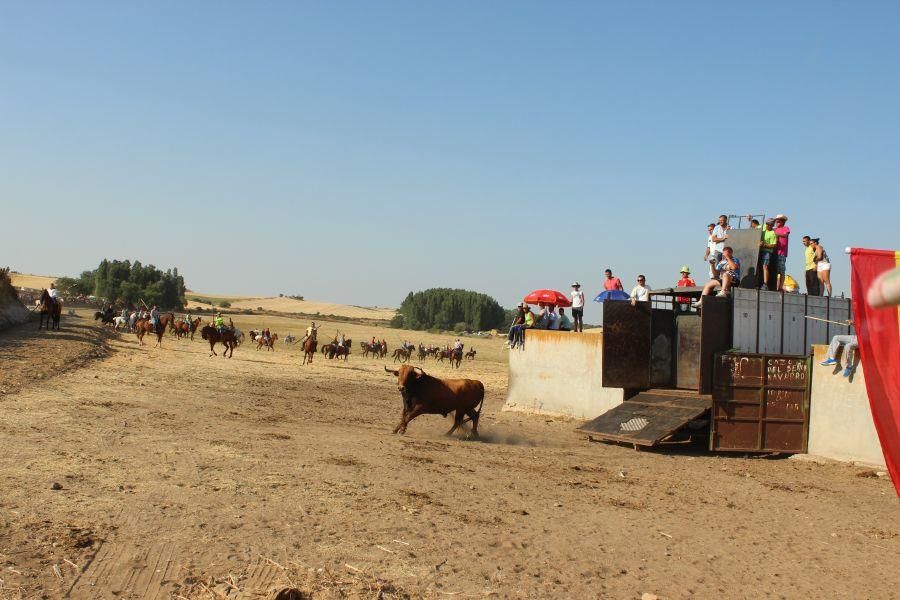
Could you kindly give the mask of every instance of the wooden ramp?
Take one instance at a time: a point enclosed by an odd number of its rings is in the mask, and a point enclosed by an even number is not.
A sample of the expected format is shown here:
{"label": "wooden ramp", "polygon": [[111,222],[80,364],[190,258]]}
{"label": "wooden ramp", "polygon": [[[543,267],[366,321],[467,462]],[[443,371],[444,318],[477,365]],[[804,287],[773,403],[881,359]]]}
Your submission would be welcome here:
{"label": "wooden ramp", "polygon": [[580,426],[577,431],[587,434],[596,439],[630,443],[635,445],[651,447],[668,437],[691,421],[700,417],[712,407],[711,397],[678,390],[659,390],[641,393],[602,415]]}

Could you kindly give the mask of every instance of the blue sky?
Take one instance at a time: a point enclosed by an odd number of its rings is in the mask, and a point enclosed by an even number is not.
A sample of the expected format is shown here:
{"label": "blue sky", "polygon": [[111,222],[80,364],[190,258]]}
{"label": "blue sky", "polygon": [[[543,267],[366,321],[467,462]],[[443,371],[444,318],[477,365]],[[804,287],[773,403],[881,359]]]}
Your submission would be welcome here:
{"label": "blue sky", "polygon": [[608,265],[629,285],[641,271],[654,287],[674,283],[684,262],[701,272],[706,226],[720,213],[787,213],[794,233],[788,272],[802,279],[801,234],[819,235],[835,260],[835,290],[850,289],[845,245],[897,248],[900,217],[900,35],[900,4],[869,2],[722,2],[542,3],[520,2],[0,3],[0,199],[4,224],[0,261],[26,273],[75,274],[109,256],[180,268],[192,289],[233,294],[300,293],[310,298],[358,304],[398,305],[408,291],[443,285],[485,291],[508,306],[535,287],[567,288],[575,278],[593,295]]}

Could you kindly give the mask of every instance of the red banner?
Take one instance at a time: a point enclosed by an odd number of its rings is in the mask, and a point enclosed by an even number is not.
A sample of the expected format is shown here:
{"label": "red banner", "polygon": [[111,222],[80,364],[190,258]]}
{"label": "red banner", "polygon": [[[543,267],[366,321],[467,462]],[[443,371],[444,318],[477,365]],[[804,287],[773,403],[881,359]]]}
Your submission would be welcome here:
{"label": "red banner", "polygon": [[883,308],[874,308],[867,302],[867,293],[874,280],[882,273],[900,266],[900,252],[852,248],[851,253],[851,289],[853,301],[853,312],[867,392],[875,427],[879,437],[887,468],[899,497],[900,493],[900,374],[900,308],[894,306]]}

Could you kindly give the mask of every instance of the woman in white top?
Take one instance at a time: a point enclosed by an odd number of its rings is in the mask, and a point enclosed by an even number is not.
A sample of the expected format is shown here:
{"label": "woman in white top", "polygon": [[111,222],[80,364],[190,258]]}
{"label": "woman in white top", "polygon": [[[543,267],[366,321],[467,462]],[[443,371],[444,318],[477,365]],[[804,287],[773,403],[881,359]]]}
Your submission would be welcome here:
{"label": "woman in white top", "polygon": [[584,293],[580,288],[580,283],[576,281],[572,285],[573,290],[571,294],[572,298],[572,313],[574,324],[573,331],[578,332],[583,332]]}

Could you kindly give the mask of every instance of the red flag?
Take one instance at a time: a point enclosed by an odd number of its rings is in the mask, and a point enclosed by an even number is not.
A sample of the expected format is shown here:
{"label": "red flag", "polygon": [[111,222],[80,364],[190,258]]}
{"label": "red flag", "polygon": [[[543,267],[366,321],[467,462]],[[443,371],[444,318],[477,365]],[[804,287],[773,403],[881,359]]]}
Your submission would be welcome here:
{"label": "red flag", "polygon": [[867,293],[871,285],[880,274],[900,266],[900,252],[852,248],[851,253],[851,289],[853,301],[853,310],[860,351],[860,357],[865,375],[866,387],[875,427],[879,437],[886,464],[898,495],[900,497],[900,375],[900,307],[873,308],[868,302]]}

